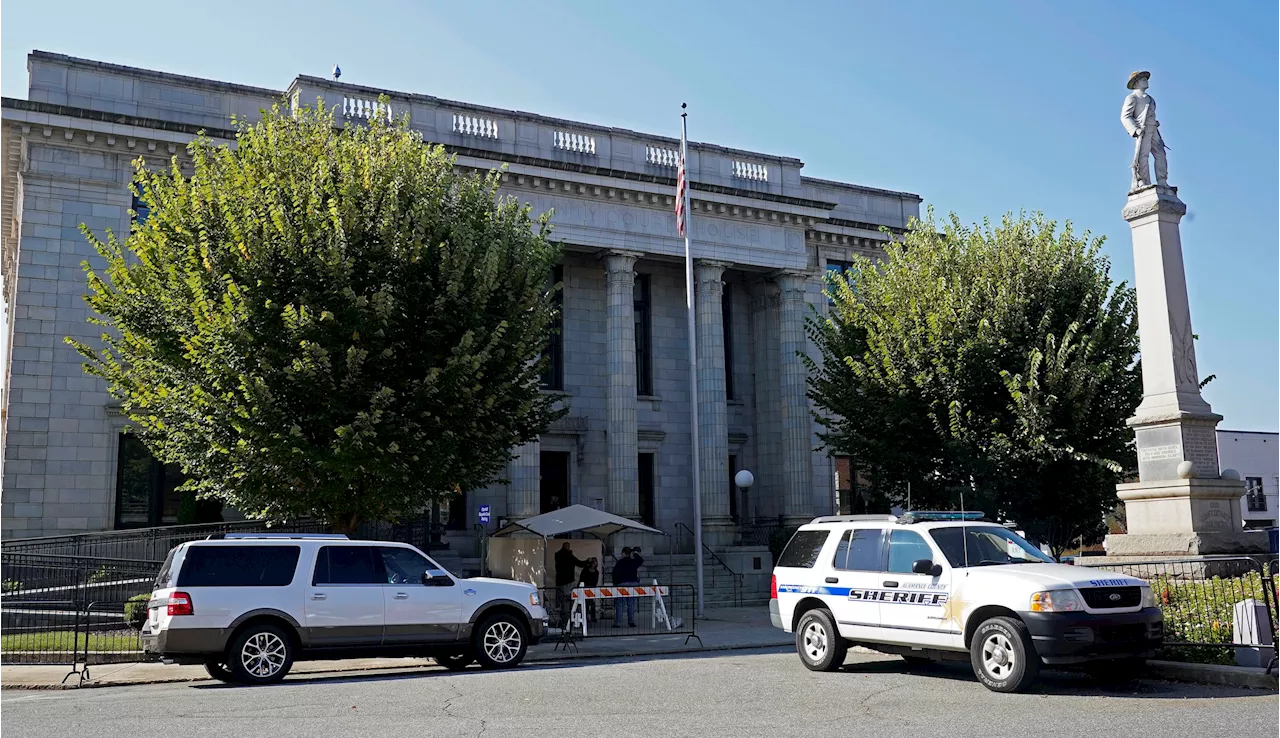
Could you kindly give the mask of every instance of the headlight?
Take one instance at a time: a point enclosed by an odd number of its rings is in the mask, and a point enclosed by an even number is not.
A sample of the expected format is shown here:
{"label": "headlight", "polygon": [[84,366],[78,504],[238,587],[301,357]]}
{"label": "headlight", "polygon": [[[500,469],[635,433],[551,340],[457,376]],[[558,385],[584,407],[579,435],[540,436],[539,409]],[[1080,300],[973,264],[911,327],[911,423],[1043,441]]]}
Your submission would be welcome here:
{"label": "headlight", "polygon": [[1144,585],[1140,588],[1141,594],[1141,607],[1144,609],[1154,607],[1156,607],[1156,600],[1153,591],[1149,586]]}
{"label": "headlight", "polygon": [[1032,612],[1070,612],[1083,611],[1084,607],[1082,600],[1075,590],[1066,589],[1033,593],[1029,607]]}
{"label": "headlight", "polygon": [[535,607],[540,605],[539,595],[535,592],[529,594],[529,599],[530,605]]}

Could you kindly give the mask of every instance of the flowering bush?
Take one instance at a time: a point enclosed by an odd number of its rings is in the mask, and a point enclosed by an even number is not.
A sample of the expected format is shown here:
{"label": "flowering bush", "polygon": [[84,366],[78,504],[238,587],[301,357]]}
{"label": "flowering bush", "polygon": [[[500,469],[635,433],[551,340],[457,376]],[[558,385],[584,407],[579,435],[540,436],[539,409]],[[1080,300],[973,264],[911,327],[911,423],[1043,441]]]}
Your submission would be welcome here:
{"label": "flowering bush", "polygon": [[[1276,622],[1276,598],[1265,596],[1262,575],[1256,571],[1235,577],[1214,577],[1202,580],[1178,580],[1165,575],[1149,579],[1157,603],[1165,618],[1165,648],[1161,656],[1174,660],[1234,664],[1234,651],[1232,647],[1234,606],[1238,602],[1250,598],[1267,603],[1271,611],[1271,623]],[[1226,647],[1211,648],[1212,644],[1225,644]],[[1268,627],[1268,623],[1261,623],[1262,628]]]}

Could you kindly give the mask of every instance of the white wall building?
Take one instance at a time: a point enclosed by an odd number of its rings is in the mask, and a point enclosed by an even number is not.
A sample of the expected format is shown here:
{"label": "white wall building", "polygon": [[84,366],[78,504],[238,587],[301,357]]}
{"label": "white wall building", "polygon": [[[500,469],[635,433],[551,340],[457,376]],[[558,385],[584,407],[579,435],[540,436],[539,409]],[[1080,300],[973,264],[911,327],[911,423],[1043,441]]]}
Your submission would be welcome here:
{"label": "white wall building", "polygon": [[1277,511],[1280,507],[1280,489],[1280,433],[1226,430],[1218,429],[1217,440],[1221,469],[1235,469],[1245,483],[1246,493],[1240,502],[1243,522],[1245,530],[1273,527],[1277,526]]}

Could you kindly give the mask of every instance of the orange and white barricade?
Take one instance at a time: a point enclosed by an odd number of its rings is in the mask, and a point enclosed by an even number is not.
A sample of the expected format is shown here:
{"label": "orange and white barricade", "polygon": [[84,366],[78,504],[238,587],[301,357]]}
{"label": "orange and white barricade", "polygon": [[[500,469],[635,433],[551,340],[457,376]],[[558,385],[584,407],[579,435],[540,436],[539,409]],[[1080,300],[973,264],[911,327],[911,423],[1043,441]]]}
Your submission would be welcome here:
{"label": "orange and white barricade", "polygon": [[664,598],[669,595],[669,587],[659,585],[655,579],[652,585],[591,587],[582,587],[574,589],[571,594],[572,604],[570,620],[572,629],[581,631],[581,636],[587,637],[586,601],[593,600],[614,599],[636,597],[651,597],[655,600],[652,614],[652,628],[657,629],[660,624],[664,625],[669,632],[674,628],[666,608]]}

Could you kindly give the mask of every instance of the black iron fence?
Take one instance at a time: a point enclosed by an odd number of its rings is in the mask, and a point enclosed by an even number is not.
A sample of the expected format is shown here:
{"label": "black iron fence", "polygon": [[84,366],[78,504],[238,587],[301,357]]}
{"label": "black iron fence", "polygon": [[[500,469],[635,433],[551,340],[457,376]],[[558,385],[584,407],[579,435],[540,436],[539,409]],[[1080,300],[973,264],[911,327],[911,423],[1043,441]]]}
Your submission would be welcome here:
{"label": "black iron fence", "polygon": [[23,663],[53,664],[100,663],[107,661],[134,661],[141,657],[137,634],[146,615],[146,604],[159,568],[159,562],[7,552],[0,554],[0,569],[3,573],[3,594],[0,599],[0,662],[8,664]]}
{"label": "black iron fence", "polygon": [[[4,554],[19,553],[121,559],[162,562],[170,549],[182,543],[205,539],[214,534],[271,532],[276,533],[330,533],[332,528],[320,522],[307,520],[286,522],[252,521],[185,525],[6,540],[0,546]],[[444,524],[432,522],[425,516],[395,523],[370,521],[359,525],[352,538],[392,541],[412,544],[425,551],[439,547],[446,528]]]}
{"label": "black iron fence", "polygon": [[[1280,615],[1277,611],[1277,562],[1273,559],[1269,562],[1250,557],[1221,556],[1111,564],[1089,568],[1114,571],[1141,578],[1150,584],[1157,604],[1165,616],[1165,648],[1175,651],[1186,649],[1199,653],[1196,659],[1234,663],[1234,646],[1274,647]],[[1257,624],[1250,628],[1247,622],[1237,622],[1237,606],[1247,601],[1255,602],[1261,615],[1248,614]],[[1240,605],[1241,615],[1246,615],[1247,606]]]}

